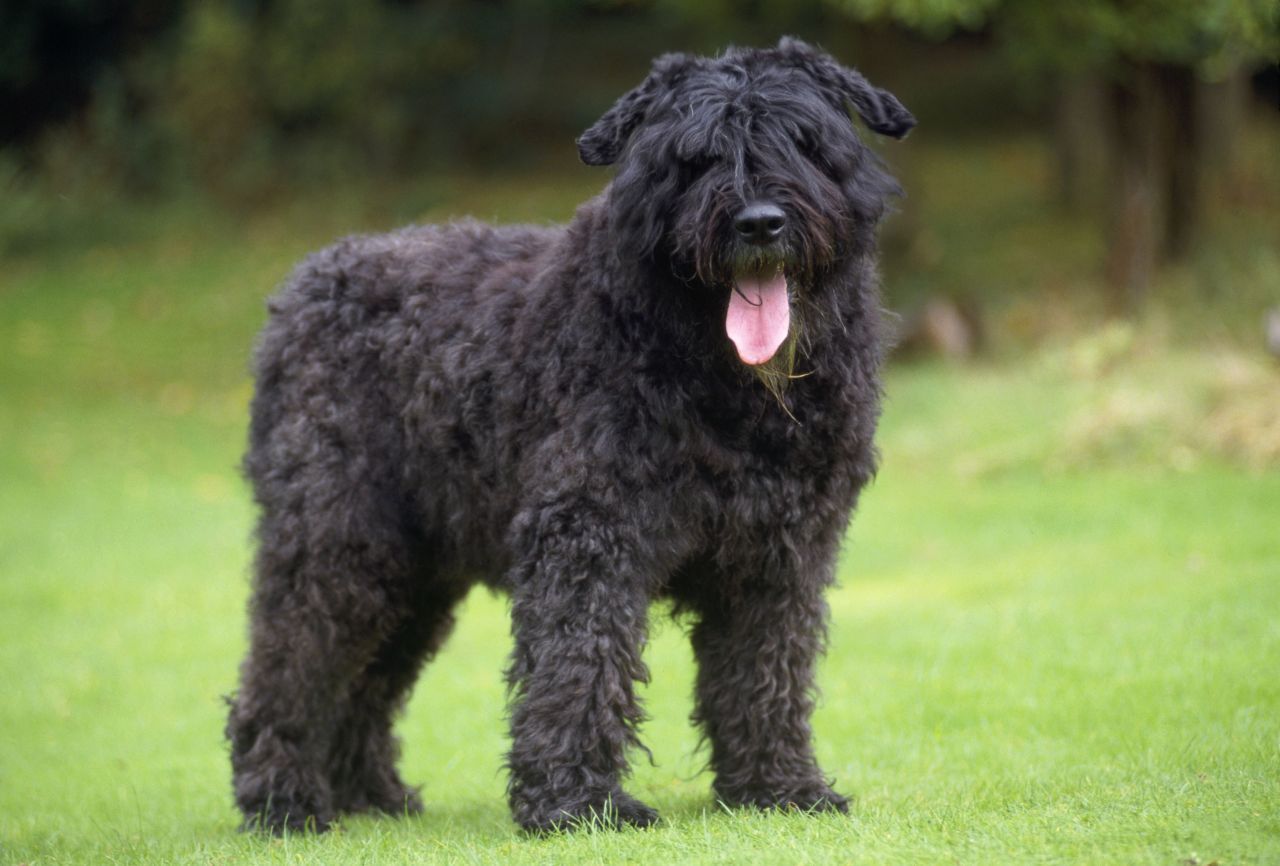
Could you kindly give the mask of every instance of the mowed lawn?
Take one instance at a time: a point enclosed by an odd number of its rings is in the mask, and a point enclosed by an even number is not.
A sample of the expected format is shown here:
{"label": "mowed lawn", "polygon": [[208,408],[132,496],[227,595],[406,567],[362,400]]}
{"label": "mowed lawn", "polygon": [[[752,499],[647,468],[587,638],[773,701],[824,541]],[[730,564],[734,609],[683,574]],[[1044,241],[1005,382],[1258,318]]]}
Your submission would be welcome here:
{"label": "mowed lawn", "polygon": [[[689,716],[693,670],[682,628],[655,608],[644,736],[656,763],[638,757],[631,790],[664,812],[655,830],[526,839],[509,820],[504,799],[504,691],[501,674],[509,644],[504,601],[479,591],[466,601],[452,642],[422,677],[402,724],[404,776],[422,785],[427,814],[410,820],[354,818],[326,837],[273,840],[237,834],[221,725],[243,643],[253,509],[236,467],[244,435],[248,351],[263,314],[262,298],[296,257],[343,225],[340,215],[295,232],[288,216],[237,226],[190,215],[138,238],[13,260],[0,275],[0,706],[0,861],[7,863],[1031,863],[1280,864],[1280,475],[1263,445],[1236,442],[1272,416],[1247,414],[1280,403],[1276,372],[1245,352],[1179,345],[1126,328],[1059,340],[1025,355],[966,366],[895,366],[882,431],[883,468],[853,523],[832,606],[831,648],[822,668],[816,744],[825,768],[856,801],[849,817],[728,813],[714,804]],[[550,211],[563,216],[583,190],[570,188]]]}

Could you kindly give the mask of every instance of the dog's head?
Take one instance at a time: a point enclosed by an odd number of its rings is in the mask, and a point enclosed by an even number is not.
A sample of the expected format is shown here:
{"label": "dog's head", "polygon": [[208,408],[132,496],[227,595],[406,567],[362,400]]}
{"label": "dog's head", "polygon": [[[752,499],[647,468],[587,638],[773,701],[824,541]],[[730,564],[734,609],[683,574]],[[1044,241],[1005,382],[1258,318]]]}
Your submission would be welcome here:
{"label": "dog's head", "polygon": [[744,364],[768,366],[786,346],[793,351],[795,331],[790,315],[838,261],[871,245],[875,226],[897,187],[853,129],[850,106],[874,132],[901,139],[916,123],[898,99],[824,53],[794,39],[784,37],[774,49],[733,49],[717,59],[670,53],[657,59],[645,81],[619,99],[577,142],[582,161],[592,165],[619,164],[608,202],[621,256],[666,262],[679,277],[723,295],[726,330]]}

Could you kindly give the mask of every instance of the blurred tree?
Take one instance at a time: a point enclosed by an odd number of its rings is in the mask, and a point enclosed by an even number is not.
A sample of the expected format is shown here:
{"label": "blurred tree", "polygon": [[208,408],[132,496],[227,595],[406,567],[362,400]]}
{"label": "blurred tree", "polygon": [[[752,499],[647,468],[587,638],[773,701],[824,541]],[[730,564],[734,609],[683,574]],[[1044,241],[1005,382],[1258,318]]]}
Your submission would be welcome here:
{"label": "blurred tree", "polygon": [[1067,4],[1045,4],[1027,0],[1004,0],[993,22],[1022,67],[1057,74],[1060,79],[1077,81],[1099,75],[1105,88],[1099,127],[1106,139],[1112,166],[1108,185],[1108,278],[1115,306],[1130,309],[1141,302],[1157,264],[1183,255],[1194,247],[1206,208],[1203,194],[1206,172],[1238,133],[1238,112],[1232,110],[1230,87],[1204,88],[1200,81],[1229,79],[1243,63],[1280,53],[1280,3],[1272,0],[1083,0]]}
{"label": "blurred tree", "polygon": [[170,29],[179,18],[184,4],[165,0],[5,0],[0,5],[0,145],[25,141],[49,125],[84,109],[103,70],[146,41]]}
{"label": "blurred tree", "polygon": [[[1236,132],[1228,127],[1237,115],[1228,103],[1232,89],[1206,90],[1199,81],[1229,79],[1242,63],[1280,55],[1280,3],[1275,0],[1079,0],[1049,4],[1039,0],[826,0],[859,20],[890,19],[933,36],[944,36],[955,28],[989,27],[1024,75],[1058,80],[1063,97],[1058,124],[1063,184],[1069,199],[1080,200],[1078,181],[1084,175],[1090,139],[1101,133],[1110,162],[1107,273],[1117,307],[1131,308],[1143,299],[1152,272],[1161,261],[1184,254],[1193,246],[1204,209],[1201,194],[1205,169],[1218,160]],[[1093,80],[1102,82],[1106,94],[1090,93]],[[1091,106],[1102,106],[1102,117],[1091,119]]]}
{"label": "blurred tree", "polygon": [[332,178],[345,174],[392,173],[406,168],[416,154],[451,136],[437,134],[439,119],[457,114],[457,99],[450,93],[460,74],[475,66],[478,49],[502,27],[502,9],[446,3],[349,3],[344,0],[204,0],[186,14],[165,67],[169,74],[145,87],[193,178],[203,187],[236,197],[266,194],[281,177]]}
{"label": "blurred tree", "polygon": [[833,5],[859,20],[891,20],[934,38],[943,39],[957,29],[975,29],[983,25],[994,15],[1002,0],[827,0]]}

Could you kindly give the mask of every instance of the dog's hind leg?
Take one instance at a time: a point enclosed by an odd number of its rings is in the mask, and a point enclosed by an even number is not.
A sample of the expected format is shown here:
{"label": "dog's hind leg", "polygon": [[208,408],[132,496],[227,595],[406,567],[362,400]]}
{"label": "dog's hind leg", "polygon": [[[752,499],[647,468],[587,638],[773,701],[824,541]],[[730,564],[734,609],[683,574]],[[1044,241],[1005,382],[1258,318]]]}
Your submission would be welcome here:
{"label": "dog's hind leg", "polygon": [[424,662],[439,650],[454,625],[453,608],[465,590],[465,585],[431,585],[427,591],[419,590],[413,599],[411,612],[382,644],[372,662],[355,682],[333,739],[329,761],[330,780],[336,809],[341,812],[379,811],[391,815],[418,814],[423,808],[416,789],[403,783],[395,767],[400,748],[391,726],[403,706]]}
{"label": "dog's hind leg", "polygon": [[287,829],[325,829],[337,812],[329,767],[336,738],[349,718],[353,688],[406,617],[406,590],[414,572],[413,549],[393,499],[375,485],[352,479],[350,454],[334,454],[332,461],[316,459],[258,482],[258,494],[263,503],[255,586],[251,606],[250,650],[242,665],[239,690],[233,698],[228,725],[235,797],[248,826],[277,832]]}

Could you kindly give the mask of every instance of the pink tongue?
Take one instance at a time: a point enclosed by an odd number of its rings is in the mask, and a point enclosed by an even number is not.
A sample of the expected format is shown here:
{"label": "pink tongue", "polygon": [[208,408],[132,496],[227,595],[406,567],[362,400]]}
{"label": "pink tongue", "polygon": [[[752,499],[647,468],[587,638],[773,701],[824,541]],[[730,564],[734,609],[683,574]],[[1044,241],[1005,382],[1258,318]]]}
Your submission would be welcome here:
{"label": "pink tongue", "polygon": [[789,307],[785,275],[781,271],[770,277],[739,277],[730,299],[725,323],[727,334],[736,347],[740,360],[749,365],[763,364],[773,357],[787,336],[789,328]]}

